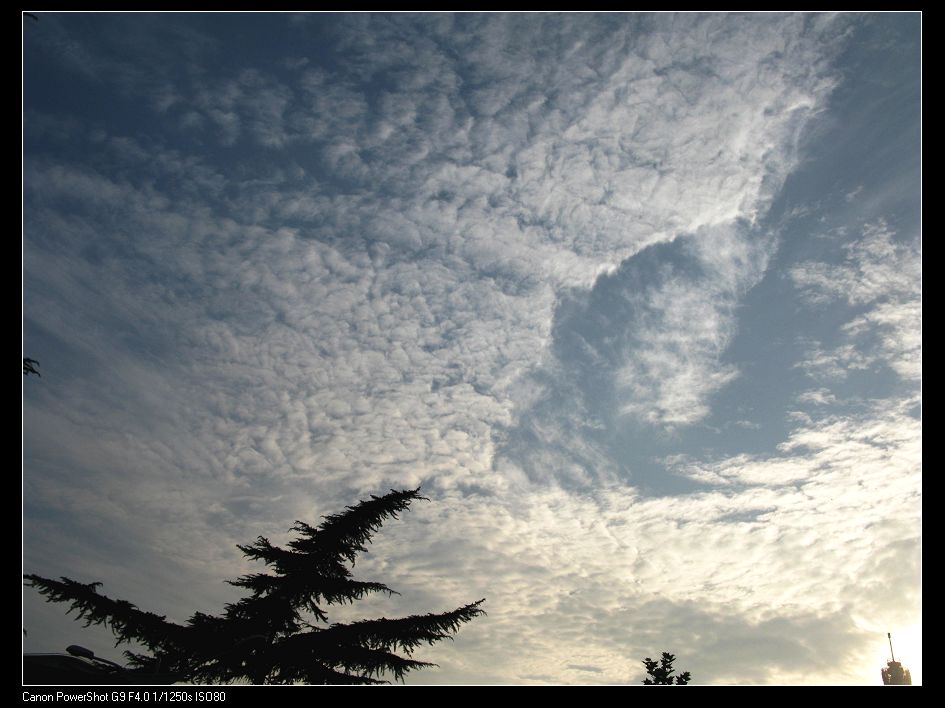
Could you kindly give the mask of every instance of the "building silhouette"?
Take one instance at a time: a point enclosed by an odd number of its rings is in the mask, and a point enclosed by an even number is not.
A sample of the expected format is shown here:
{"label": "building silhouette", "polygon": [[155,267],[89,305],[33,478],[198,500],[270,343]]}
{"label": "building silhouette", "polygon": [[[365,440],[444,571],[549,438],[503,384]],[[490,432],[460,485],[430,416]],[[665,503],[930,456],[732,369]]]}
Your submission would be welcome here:
{"label": "building silhouette", "polygon": [[887,666],[881,670],[881,673],[884,685],[911,685],[912,681],[911,674],[909,670],[903,667],[901,663],[895,660],[891,639],[891,633],[887,633],[890,646],[891,660],[887,662]]}

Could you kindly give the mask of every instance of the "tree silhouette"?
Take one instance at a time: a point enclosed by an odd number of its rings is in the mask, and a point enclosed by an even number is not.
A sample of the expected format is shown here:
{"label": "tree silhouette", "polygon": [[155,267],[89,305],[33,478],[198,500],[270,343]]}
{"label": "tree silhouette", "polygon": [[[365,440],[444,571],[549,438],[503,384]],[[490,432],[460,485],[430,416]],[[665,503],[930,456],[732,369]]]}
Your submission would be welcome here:
{"label": "tree silhouette", "polygon": [[684,685],[688,684],[691,678],[691,674],[687,671],[675,676],[675,681],[673,675],[674,671],[673,664],[676,658],[673,654],[667,652],[663,652],[659,664],[648,656],[642,661],[649,676],[642,682],[647,685]]}
{"label": "tree silhouette", "polygon": [[33,359],[24,357],[23,360],[23,375],[35,374],[37,376],[41,376],[35,367],[39,366],[39,362]]}
{"label": "tree silhouette", "polygon": [[151,655],[124,652],[130,664],[139,668],[159,666],[161,671],[179,674],[196,683],[223,683],[245,680],[255,683],[366,684],[389,683],[379,678],[384,673],[400,681],[408,671],[435,665],[410,658],[416,647],[449,638],[463,624],[484,613],[480,600],[450,612],[329,624],[324,606],[355,601],[371,593],[398,594],[382,583],[353,580],[349,568],[382,523],[422,497],[418,489],[395,491],[348,507],[341,513],[328,516],[316,529],[298,520],[292,528],[297,537],[283,550],[261,536],[252,545],[238,546],[247,557],[264,562],[273,572],[245,575],[228,583],[248,590],[250,595],[225,607],[223,615],[213,616],[197,612],[184,624],[174,623],[123,600],[112,600],[98,593],[99,583],[84,584],[63,577],[60,581],[25,574],[26,584],[36,588],[51,602],[69,602],[85,625],[104,624],[117,637],[117,643],[138,641],[150,651]]}

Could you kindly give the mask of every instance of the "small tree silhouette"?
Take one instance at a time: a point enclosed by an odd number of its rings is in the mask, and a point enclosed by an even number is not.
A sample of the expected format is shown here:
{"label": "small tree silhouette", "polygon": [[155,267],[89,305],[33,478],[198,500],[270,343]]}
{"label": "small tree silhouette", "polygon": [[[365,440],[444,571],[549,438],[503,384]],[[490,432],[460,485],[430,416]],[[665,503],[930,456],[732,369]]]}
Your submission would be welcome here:
{"label": "small tree silhouette", "polygon": [[275,572],[245,575],[229,583],[247,589],[251,594],[226,608],[221,617],[196,612],[185,625],[174,623],[123,600],[113,600],[97,593],[98,583],[84,584],[63,577],[60,581],[25,574],[26,584],[36,588],[51,602],[68,602],[86,624],[104,624],[116,635],[117,643],[139,641],[151,652],[151,656],[124,652],[130,663],[139,668],[160,666],[162,670],[199,683],[221,683],[245,680],[255,683],[365,684],[388,683],[378,677],[385,673],[400,681],[407,672],[435,665],[409,658],[416,647],[449,638],[463,624],[484,613],[478,601],[448,612],[393,619],[384,618],[329,624],[324,605],[352,602],[372,593],[398,594],[384,584],[352,580],[349,567],[387,517],[394,517],[420,497],[419,489],[395,491],[346,508],[345,512],[327,517],[316,529],[298,520],[293,528],[297,535],[286,550],[273,545],[262,536],[252,545],[238,546],[247,557],[262,561]]}
{"label": "small tree silhouette", "polygon": [[676,659],[675,655],[667,652],[663,652],[659,664],[654,660],[647,656],[643,662],[649,677],[644,679],[643,683],[647,685],[684,685],[688,684],[691,678],[691,674],[687,671],[673,677],[674,670],[673,663]]}

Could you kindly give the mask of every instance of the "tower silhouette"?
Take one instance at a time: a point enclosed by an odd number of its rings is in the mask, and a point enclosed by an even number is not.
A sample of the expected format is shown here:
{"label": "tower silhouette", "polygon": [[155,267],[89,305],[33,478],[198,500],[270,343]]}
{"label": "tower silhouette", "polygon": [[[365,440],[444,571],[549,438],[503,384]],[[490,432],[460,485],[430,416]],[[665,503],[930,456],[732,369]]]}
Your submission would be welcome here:
{"label": "tower silhouette", "polygon": [[881,670],[881,673],[884,685],[911,685],[912,681],[911,674],[909,670],[903,667],[901,663],[895,660],[891,639],[891,633],[887,633],[890,647],[891,656],[891,660],[887,662],[887,666]]}

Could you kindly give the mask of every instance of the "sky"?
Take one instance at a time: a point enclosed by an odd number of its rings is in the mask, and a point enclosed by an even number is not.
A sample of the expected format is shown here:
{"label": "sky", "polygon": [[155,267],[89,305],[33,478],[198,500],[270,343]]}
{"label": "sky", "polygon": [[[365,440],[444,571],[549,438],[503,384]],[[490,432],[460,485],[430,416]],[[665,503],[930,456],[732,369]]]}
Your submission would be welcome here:
{"label": "sky", "polygon": [[[260,570],[235,547],[263,535],[283,545],[296,518],[312,523],[372,494],[419,486],[429,501],[386,523],[355,567],[355,578],[383,582],[402,593],[335,609],[331,621],[445,611],[484,597],[487,614],[416,656],[439,666],[407,675],[406,684],[640,684],[644,658],[668,651],[703,684],[880,684],[891,631],[897,657],[921,683],[921,15],[917,13],[755,14],[448,14],[37,13],[23,23],[23,350],[42,374],[23,379],[23,572],[104,584],[100,591],[183,623],[195,610],[216,614],[241,593],[222,581]],[[121,658],[107,631],[82,625],[27,587],[23,592],[23,651],[57,651],[77,642],[108,658]]]}

